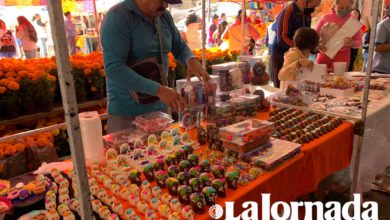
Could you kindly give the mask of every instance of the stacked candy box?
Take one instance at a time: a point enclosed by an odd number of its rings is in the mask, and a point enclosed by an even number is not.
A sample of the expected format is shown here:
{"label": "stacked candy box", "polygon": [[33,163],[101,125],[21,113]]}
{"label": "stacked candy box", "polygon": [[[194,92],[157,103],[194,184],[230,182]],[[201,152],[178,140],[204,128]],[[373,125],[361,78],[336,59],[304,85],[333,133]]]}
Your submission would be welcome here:
{"label": "stacked candy box", "polygon": [[221,139],[224,143],[224,147],[228,149],[242,154],[249,151],[262,146],[270,141],[270,138],[273,132],[273,123],[265,121],[253,119],[249,119],[229,126],[227,126],[219,129],[219,134]]}
{"label": "stacked candy box", "polygon": [[223,92],[226,92],[237,89],[242,88],[243,84],[242,74],[241,70],[240,70],[237,62],[231,62],[227,63],[214,65],[212,65],[212,74],[215,75],[219,76],[219,90]]}

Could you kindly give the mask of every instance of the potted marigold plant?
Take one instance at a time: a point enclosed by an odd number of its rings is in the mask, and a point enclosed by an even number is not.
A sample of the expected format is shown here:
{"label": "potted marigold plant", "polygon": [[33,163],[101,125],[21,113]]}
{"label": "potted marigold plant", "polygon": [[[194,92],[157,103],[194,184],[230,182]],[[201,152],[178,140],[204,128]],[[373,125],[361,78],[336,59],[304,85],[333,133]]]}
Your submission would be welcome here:
{"label": "potted marigold plant", "polygon": [[0,84],[0,91],[5,91],[1,94],[0,92],[0,107],[1,111],[0,118],[5,119],[12,119],[17,117],[20,116],[20,86],[18,82],[4,79],[3,80]]}

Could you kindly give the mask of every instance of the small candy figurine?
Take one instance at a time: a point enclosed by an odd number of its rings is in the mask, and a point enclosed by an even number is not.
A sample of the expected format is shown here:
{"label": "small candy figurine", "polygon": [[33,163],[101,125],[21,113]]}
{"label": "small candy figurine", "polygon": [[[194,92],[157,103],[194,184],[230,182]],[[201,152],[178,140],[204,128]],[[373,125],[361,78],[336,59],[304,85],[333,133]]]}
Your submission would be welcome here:
{"label": "small candy figurine", "polygon": [[226,197],[226,192],[225,181],[222,179],[216,179],[212,182],[212,186],[217,192],[217,194],[218,196],[223,198]]}
{"label": "small candy figurine", "polygon": [[145,165],[143,172],[146,178],[149,182],[153,182],[154,180],[154,168],[152,164],[148,163],[149,164]]}
{"label": "small candy figurine", "polygon": [[149,135],[148,140],[148,145],[153,145],[151,144],[155,145],[158,144],[157,139],[158,138],[154,135]]}
{"label": "small candy figurine", "polygon": [[173,137],[173,144],[174,146],[178,146],[180,144],[181,140],[181,136],[179,135],[177,135]]}
{"label": "small candy figurine", "polygon": [[200,173],[200,172],[198,167],[194,167],[190,169],[188,173],[189,173],[190,178],[195,178],[199,177]]}
{"label": "small candy figurine", "polygon": [[168,218],[169,214],[170,216],[171,211],[168,205],[166,204],[162,204],[161,206],[160,204],[159,210],[159,214],[164,217],[167,218]]}
{"label": "small candy figurine", "polygon": [[199,159],[198,155],[194,154],[189,154],[191,155],[188,155],[187,159],[191,164],[193,167],[198,166],[199,160]]}
{"label": "small candy figurine", "polygon": [[218,179],[223,179],[225,175],[225,171],[223,166],[221,165],[213,165],[212,168],[212,172],[215,178]]}
{"label": "small candy figurine", "polygon": [[205,199],[202,193],[192,193],[190,197],[191,205],[195,213],[202,214],[203,214],[205,209],[204,209],[206,205]]}
{"label": "small candy figurine", "polygon": [[210,171],[210,169],[211,165],[209,161],[205,159],[205,160],[200,161],[199,164],[200,171],[203,172],[209,173]]}
{"label": "small candy figurine", "polygon": [[163,131],[161,134],[161,140],[170,140],[168,139],[172,138],[172,136],[169,131]]}
{"label": "small candy figurine", "polygon": [[142,189],[150,191],[150,186],[151,188],[149,181],[145,180],[144,180],[141,185]]}
{"label": "small candy figurine", "polygon": [[171,200],[172,200],[172,196],[170,194],[166,193],[164,193],[163,195],[162,193],[161,200],[164,204],[165,204],[169,205]]}
{"label": "small candy figurine", "polygon": [[155,173],[155,178],[158,185],[159,186],[162,188],[165,188],[166,186],[166,181],[168,177],[167,173],[164,171],[160,170]]}
{"label": "small candy figurine", "polygon": [[189,203],[190,205],[190,196],[192,192],[192,190],[189,186],[185,185],[181,185],[181,187],[180,185],[178,189],[179,199],[180,203],[188,205]]}
{"label": "small candy figurine", "polygon": [[193,178],[189,180],[190,187],[192,188],[193,192],[201,192],[202,186],[201,182],[199,178]]}
{"label": "small candy figurine", "polygon": [[176,177],[179,172],[180,172],[179,168],[175,165],[172,165],[168,167],[168,175],[171,177]]}
{"label": "small candy figurine", "polygon": [[170,203],[170,208],[171,206],[172,211],[176,212],[180,212],[182,208],[179,200],[175,198],[176,199],[172,199]]}
{"label": "small candy figurine", "polygon": [[173,195],[171,196],[176,196],[178,191],[179,182],[178,179],[177,179],[173,177],[169,177],[166,181],[166,185],[168,189],[169,194]]}
{"label": "small candy figurine", "polygon": [[181,185],[188,185],[189,183],[189,181],[190,177],[188,172],[180,172],[179,174],[178,172],[177,178],[179,181]]}
{"label": "small candy figurine", "polygon": [[158,186],[154,186],[152,189],[152,195],[157,198],[161,198],[162,192],[161,188]]}
{"label": "small candy figurine", "polygon": [[233,190],[237,189],[237,185],[240,175],[241,174],[237,171],[231,171],[226,174],[226,180],[227,184],[230,189],[235,189]]}
{"label": "small candy figurine", "polygon": [[182,211],[182,215],[184,219],[189,220],[194,220],[194,212],[192,208],[190,207],[192,206],[186,206],[184,207],[183,207]]}
{"label": "small candy figurine", "polygon": [[217,197],[217,192],[214,188],[210,187],[204,187],[202,191],[203,194],[205,198],[206,204],[207,206],[211,206],[215,204],[215,201]]}
{"label": "small candy figurine", "polygon": [[187,160],[182,160],[179,164],[179,166],[180,170],[184,172],[184,171],[187,172],[188,172],[191,167],[191,163]]}
{"label": "small candy figurine", "polygon": [[151,199],[150,202],[151,208],[157,211],[158,211],[160,204],[161,206],[161,201],[157,198],[155,197]]}
{"label": "small candy figurine", "polygon": [[207,186],[211,186],[212,184],[212,175],[209,173],[208,173],[204,172],[206,173],[201,173],[199,176],[199,178],[201,182],[204,187]]}
{"label": "small candy figurine", "polygon": [[134,184],[138,185],[139,187],[141,184],[141,174],[139,170],[135,169],[134,169],[130,171],[129,178],[130,176],[130,181]]}
{"label": "small candy figurine", "polygon": [[135,149],[140,148],[141,148],[143,144],[143,141],[141,139],[137,139],[136,141],[135,139],[133,146],[134,144],[134,148],[137,148]]}
{"label": "small candy figurine", "polygon": [[153,165],[155,171],[162,170],[164,170],[164,161],[160,159],[158,159]]}
{"label": "small candy figurine", "polygon": [[125,143],[119,146],[120,151],[119,149],[120,154],[126,154],[130,153],[130,146],[126,143]]}

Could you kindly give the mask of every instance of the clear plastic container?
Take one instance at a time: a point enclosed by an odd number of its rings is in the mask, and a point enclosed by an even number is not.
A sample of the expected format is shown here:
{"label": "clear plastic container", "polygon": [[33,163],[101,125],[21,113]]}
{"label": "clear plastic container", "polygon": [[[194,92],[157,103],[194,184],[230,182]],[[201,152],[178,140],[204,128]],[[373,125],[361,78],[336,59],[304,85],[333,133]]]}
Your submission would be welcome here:
{"label": "clear plastic container", "polygon": [[137,116],[133,122],[139,129],[141,129],[146,132],[151,133],[161,131],[166,129],[175,121],[168,114],[161,112],[151,112],[153,113],[142,114],[144,115]]}
{"label": "clear plastic container", "polygon": [[125,130],[109,134],[103,136],[103,142],[105,147],[108,148],[113,148],[117,150],[119,153],[119,149],[122,144],[127,144],[132,145],[134,141],[140,139],[142,140],[146,138],[147,134],[143,131],[139,129],[128,129],[126,130]]}
{"label": "clear plastic container", "polygon": [[225,92],[232,91],[230,90],[238,89],[243,87],[243,80],[242,73],[237,62],[227,62],[229,63],[225,63],[216,65],[212,65],[212,74],[215,75],[219,76],[219,87],[220,91]]}
{"label": "clear plastic container", "polygon": [[268,139],[270,138],[274,130],[272,122],[265,121],[254,119],[250,119],[228,126],[219,129],[220,138],[227,141],[241,145],[254,141],[258,139],[264,139],[262,138]]}

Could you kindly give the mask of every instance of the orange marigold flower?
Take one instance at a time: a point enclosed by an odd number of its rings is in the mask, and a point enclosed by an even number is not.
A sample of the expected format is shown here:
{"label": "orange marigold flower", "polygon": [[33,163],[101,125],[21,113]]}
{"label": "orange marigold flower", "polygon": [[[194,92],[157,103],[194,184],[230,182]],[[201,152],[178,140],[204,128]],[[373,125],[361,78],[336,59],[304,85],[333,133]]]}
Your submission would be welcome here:
{"label": "orange marigold flower", "polygon": [[48,79],[48,80],[52,82],[56,82],[57,78],[54,76],[50,74],[49,73],[47,77]]}
{"label": "orange marigold flower", "polygon": [[13,90],[11,91],[16,91],[20,89],[20,87],[19,83],[12,81],[10,81],[7,85],[8,89]]}
{"label": "orange marigold flower", "polygon": [[0,95],[5,93],[7,89],[6,87],[0,86]]}
{"label": "orange marigold flower", "polygon": [[92,86],[91,89],[92,92],[96,92],[97,90],[98,89],[94,86]]}
{"label": "orange marigold flower", "polygon": [[92,70],[88,68],[85,68],[87,69],[83,69],[85,70],[83,71],[85,75],[90,75],[92,72]]}

